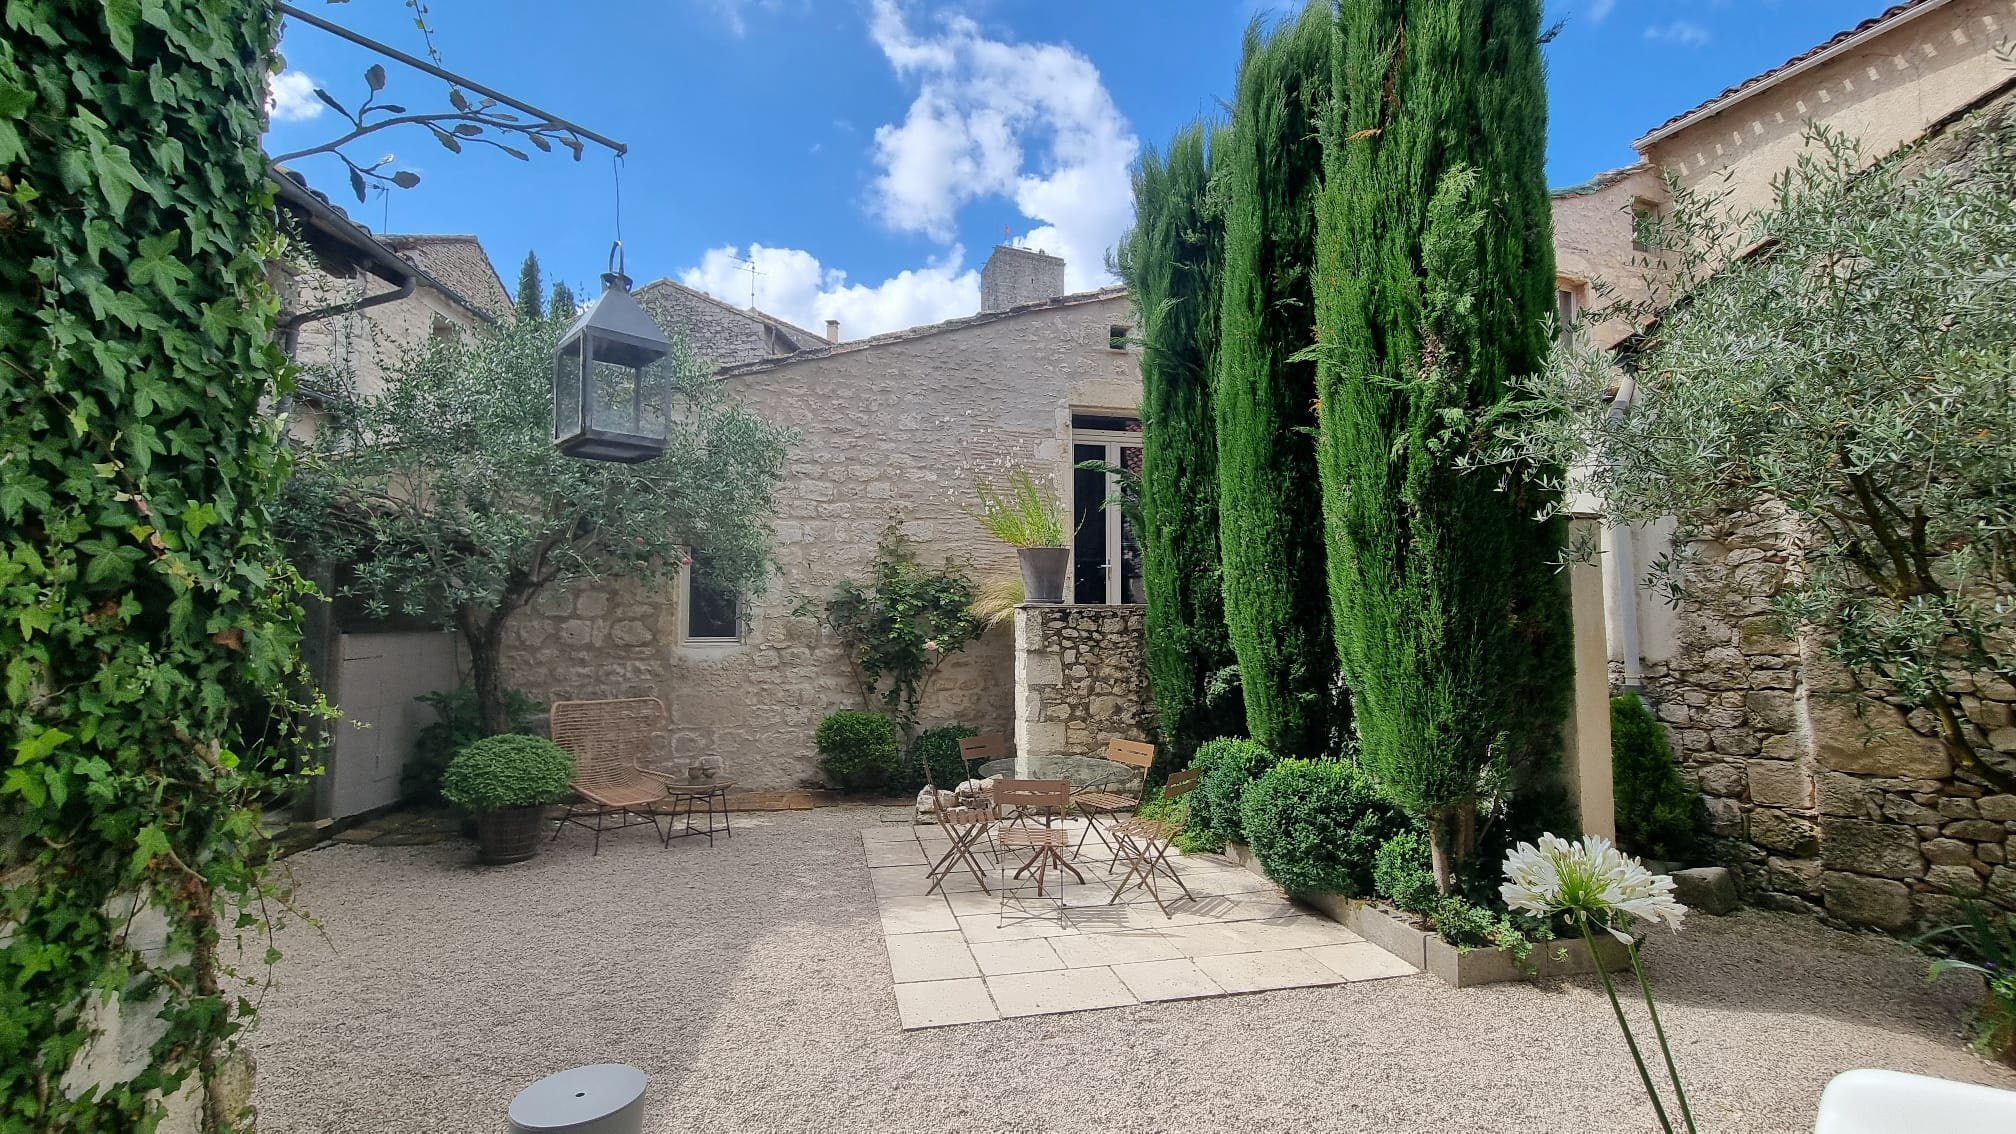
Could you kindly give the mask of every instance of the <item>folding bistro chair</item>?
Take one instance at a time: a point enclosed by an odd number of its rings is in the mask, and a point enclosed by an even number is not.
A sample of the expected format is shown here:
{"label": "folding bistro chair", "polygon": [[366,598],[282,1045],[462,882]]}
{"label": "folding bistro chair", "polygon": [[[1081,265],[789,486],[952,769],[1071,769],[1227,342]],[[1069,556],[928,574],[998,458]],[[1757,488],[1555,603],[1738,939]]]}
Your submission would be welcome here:
{"label": "folding bistro chair", "polygon": [[1195,789],[1202,773],[1201,769],[1191,769],[1172,775],[1166,782],[1163,794],[1164,801],[1181,801],[1177,813],[1163,819],[1146,819],[1137,815],[1113,824],[1111,829],[1118,856],[1128,862],[1128,869],[1109,901],[1116,904],[1131,886],[1145,888],[1166,917],[1173,916],[1169,902],[1165,902],[1157,887],[1157,877],[1173,881],[1187,899],[1195,900],[1167,856],[1174,836],[1184,828],[1189,808],[1188,795]]}
{"label": "folding bistro chair", "polygon": [[1081,833],[1074,853],[1081,855],[1087,838],[1097,835],[1108,850],[1109,867],[1117,864],[1118,854],[1113,842],[1099,827],[1098,818],[1134,811],[1139,807],[1147,773],[1154,762],[1155,746],[1143,742],[1120,739],[1108,741],[1104,759],[1122,767],[1132,769],[1141,784],[1130,792],[1110,790],[1111,785],[1092,785],[1073,793],[1070,804],[1086,819],[1086,829]]}
{"label": "folding bistro chair", "polygon": [[[1069,832],[1061,827],[1023,825],[1001,829],[997,835],[1002,854],[1002,912],[1005,917],[1008,899],[1012,896],[1008,874],[1010,852],[1024,850],[1032,852],[1014,872],[1013,879],[1020,879],[1033,873],[1037,898],[1047,898],[1048,875],[1054,868],[1059,874],[1068,873],[1082,884],[1083,876],[1062,854],[1069,845]],[[993,782],[992,791],[995,811],[1051,812],[1062,817],[1069,805],[1070,785],[1069,780],[1017,780],[1004,778]]]}
{"label": "folding bistro chair", "polygon": [[973,737],[963,738],[958,741],[966,780],[980,779],[977,768],[981,763],[1008,758],[1012,754],[1006,738],[1000,734],[987,734]]}
{"label": "folding bistro chair", "polygon": [[948,834],[950,845],[946,851],[926,872],[932,881],[926,895],[934,892],[962,863],[969,869],[984,892],[991,893],[985,875],[974,855],[975,850],[983,840],[991,841],[994,814],[991,807],[948,806],[944,801],[944,795],[934,785],[930,785],[933,793],[934,810],[939,826]]}

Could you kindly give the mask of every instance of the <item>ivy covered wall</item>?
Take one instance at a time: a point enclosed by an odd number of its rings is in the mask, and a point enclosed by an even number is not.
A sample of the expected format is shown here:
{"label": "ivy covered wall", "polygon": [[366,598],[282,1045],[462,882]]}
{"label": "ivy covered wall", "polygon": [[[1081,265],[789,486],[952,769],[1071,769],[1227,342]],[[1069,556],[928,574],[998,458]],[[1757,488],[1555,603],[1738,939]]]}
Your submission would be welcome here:
{"label": "ivy covered wall", "polygon": [[0,729],[10,750],[0,782],[0,1132],[144,1130],[165,1095],[194,1096],[249,1007],[219,963],[239,955],[230,934],[248,934],[254,962],[266,948],[239,907],[259,892],[255,801],[283,725],[296,652],[301,585],[270,539],[265,507],[285,469],[276,431],[260,405],[284,386],[283,357],[273,343],[274,300],[261,274],[273,246],[271,195],[260,150],[262,98],[276,32],[274,8],[251,0],[11,0],[0,45],[0,644]]}

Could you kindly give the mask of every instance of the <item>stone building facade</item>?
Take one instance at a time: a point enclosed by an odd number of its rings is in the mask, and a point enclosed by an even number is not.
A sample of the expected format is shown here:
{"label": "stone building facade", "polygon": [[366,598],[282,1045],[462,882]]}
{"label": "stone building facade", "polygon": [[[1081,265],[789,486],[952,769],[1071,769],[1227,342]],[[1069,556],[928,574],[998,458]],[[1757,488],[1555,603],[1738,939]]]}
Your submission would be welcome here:
{"label": "stone building facade", "polygon": [[[1020,307],[724,367],[720,375],[755,414],[796,430],[774,525],[777,572],[764,593],[742,598],[740,632],[730,639],[694,637],[692,575],[665,594],[589,588],[544,596],[511,621],[506,663],[508,683],[544,700],[650,695],[665,701],[671,725],[655,762],[673,775],[733,779],[741,789],[785,789],[819,780],[812,736],[821,718],[836,709],[862,707],[862,697],[844,653],[812,620],[793,611],[825,599],[842,579],[865,580],[881,531],[893,521],[917,542],[924,561],[968,560],[976,578],[1015,570],[1014,552],[990,539],[967,513],[976,480],[1021,465],[1052,481],[1069,503],[1074,416],[1087,413],[1134,416],[1141,396],[1137,357],[1110,330],[1133,319],[1125,291],[1115,288]],[[921,712],[923,725],[962,722],[985,731],[1012,731],[1015,674],[1011,631],[997,627],[946,660],[931,680]]]}
{"label": "stone building facade", "polygon": [[[1694,544],[1684,605],[1672,610],[1637,584],[1654,558],[1670,548],[1671,525],[1609,529],[1604,540],[1613,674],[1619,685],[1640,690],[1668,729],[1683,766],[1704,792],[1714,857],[1737,870],[1749,901],[1897,932],[1949,919],[1958,897],[1984,896],[2016,910],[2016,796],[1998,795],[1957,777],[1929,719],[1859,690],[1814,642],[1784,637],[1770,611],[1771,597],[1798,563],[1797,542],[1775,517],[1736,514]],[[1969,109],[2016,119],[2010,69],[1993,51],[2016,27],[2016,0],[1915,0],[1895,8],[1661,126],[1636,143],[1643,162],[1554,195],[1557,251],[1564,307],[1586,299],[1591,281],[1608,280],[1633,296],[1652,263],[1647,250],[1634,246],[1635,214],[1666,205],[1662,170],[1688,185],[1727,191],[1732,209],[1768,204],[1771,179],[1796,160],[1810,119],[1858,139],[1869,161],[1939,133]],[[1993,727],[1996,747],[2016,752],[2015,688],[1998,682],[1965,691],[1966,708]],[[1625,329],[1598,327],[1597,345],[1614,346]]]}
{"label": "stone building facade", "polygon": [[[637,288],[633,294],[639,304],[669,335],[675,336],[695,357],[719,368],[783,356],[828,345],[829,336],[816,334],[753,308],[738,308],[698,290],[672,280],[662,278]],[[829,327],[831,339],[838,339],[837,323]]]}

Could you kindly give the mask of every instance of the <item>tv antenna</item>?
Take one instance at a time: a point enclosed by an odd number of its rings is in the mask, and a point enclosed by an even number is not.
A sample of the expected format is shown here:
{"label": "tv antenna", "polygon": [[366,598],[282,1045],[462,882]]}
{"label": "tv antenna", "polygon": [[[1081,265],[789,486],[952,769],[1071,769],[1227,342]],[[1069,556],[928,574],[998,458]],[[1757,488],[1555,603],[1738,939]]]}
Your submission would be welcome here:
{"label": "tv antenna", "polygon": [[747,271],[750,277],[750,294],[749,309],[756,310],[757,278],[762,275],[753,259],[747,259],[737,256],[729,257],[744,266],[738,271]]}

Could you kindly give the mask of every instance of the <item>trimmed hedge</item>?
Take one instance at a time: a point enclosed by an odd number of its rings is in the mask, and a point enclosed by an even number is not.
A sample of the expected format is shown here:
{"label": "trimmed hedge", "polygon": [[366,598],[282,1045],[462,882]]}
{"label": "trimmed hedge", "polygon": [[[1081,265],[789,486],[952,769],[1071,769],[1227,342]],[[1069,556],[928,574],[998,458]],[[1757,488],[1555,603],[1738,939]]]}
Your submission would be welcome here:
{"label": "trimmed hedge", "polygon": [[1425,837],[1418,830],[1407,830],[1390,838],[1376,851],[1373,868],[1373,892],[1390,900],[1402,910],[1419,914],[1431,913],[1439,898],[1432,862],[1431,850]]}
{"label": "trimmed hedge", "polygon": [[1241,808],[1241,825],[1248,843],[1267,875],[1291,894],[1329,892],[1361,897],[1373,893],[1373,870],[1377,851],[1392,837],[1412,828],[1408,819],[1378,797],[1369,779],[1351,761],[1290,759],[1275,765],[1246,789]]}
{"label": "trimmed hedge", "polygon": [[464,747],[452,758],[441,780],[442,796],[471,813],[558,803],[568,798],[576,764],[566,751],[547,738],[510,734],[481,739]]}
{"label": "trimmed hedge", "polygon": [[1696,837],[1695,814],[1699,793],[1684,782],[1664,729],[1643,701],[1629,693],[1611,699],[1613,769],[1618,846],[1631,853],[1656,859],[1685,860],[1693,850]]}
{"label": "trimmed hedge", "polygon": [[914,792],[925,786],[927,780],[942,790],[950,790],[966,779],[966,767],[960,753],[959,740],[979,735],[978,730],[966,725],[957,723],[932,727],[920,732],[911,744],[905,758],[897,786],[907,792]]}
{"label": "trimmed hedge", "polygon": [[1247,786],[1279,762],[1280,757],[1256,741],[1246,739],[1220,738],[1201,745],[1189,766],[1203,772],[1192,798],[1188,829],[1208,832],[1223,840],[1246,841],[1242,829],[1240,808]]}
{"label": "trimmed hedge", "polygon": [[833,713],[823,720],[814,737],[821,758],[820,767],[828,785],[850,793],[888,787],[898,773],[898,742],[894,722],[880,714],[866,711],[842,710]]}

